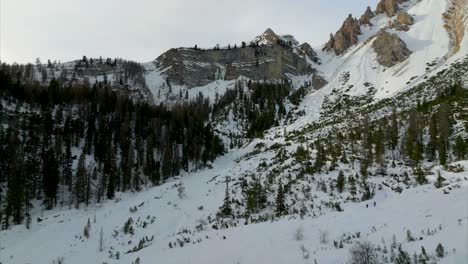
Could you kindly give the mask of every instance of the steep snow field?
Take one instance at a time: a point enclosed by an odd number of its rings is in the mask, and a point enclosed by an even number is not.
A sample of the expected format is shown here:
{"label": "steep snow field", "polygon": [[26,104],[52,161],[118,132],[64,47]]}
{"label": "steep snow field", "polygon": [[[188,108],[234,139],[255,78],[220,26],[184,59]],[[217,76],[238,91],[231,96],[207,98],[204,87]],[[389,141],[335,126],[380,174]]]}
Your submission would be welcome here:
{"label": "steep snow field", "polygon": [[[449,51],[449,36],[444,26],[443,14],[447,8],[450,0],[427,0],[421,1],[411,0],[401,7],[415,18],[415,24],[411,26],[408,32],[386,29],[392,33],[396,33],[407,45],[409,49],[413,52],[407,60],[390,68],[382,67],[376,60],[376,54],[372,47],[374,36],[379,30],[386,27],[393,18],[389,18],[384,14],[378,15],[371,20],[372,27],[366,26],[362,27],[362,33],[359,37],[359,43],[344,54],[340,56],[327,52],[321,51],[321,47],[315,48],[322,61],[322,65],[316,65],[329,84],[320,90],[307,95],[300,108],[306,111],[306,115],[290,126],[291,130],[297,129],[318,120],[324,99],[335,90],[351,96],[362,96],[369,93],[369,86],[375,89],[374,101],[378,101],[385,98],[389,98],[424,81],[425,77],[434,75],[446,65],[444,57]],[[467,42],[465,37],[463,44],[463,49],[455,57],[465,54]],[[436,63],[438,66],[429,66]]]}

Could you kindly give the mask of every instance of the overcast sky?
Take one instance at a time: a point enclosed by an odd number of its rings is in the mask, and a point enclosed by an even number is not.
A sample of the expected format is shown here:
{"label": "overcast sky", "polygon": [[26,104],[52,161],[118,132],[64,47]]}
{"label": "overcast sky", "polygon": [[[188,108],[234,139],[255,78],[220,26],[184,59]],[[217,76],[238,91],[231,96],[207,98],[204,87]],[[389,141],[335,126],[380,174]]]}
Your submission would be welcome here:
{"label": "overcast sky", "polygon": [[308,42],[313,46],[318,46],[327,41],[330,32],[335,32],[349,13],[359,17],[369,4],[374,10],[378,0],[154,0],[0,0],[0,60],[8,62],[33,62],[38,56],[43,62],[48,59],[66,61],[77,59],[84,55],[91,57],[118,57],[144,62],[151,61],[169,48],[186,46],[191,47],[196,44],[201,47],[212,47],[218,43],[224,45],[249,41],[269,27],[279,34],[292,34],[301,42]]}

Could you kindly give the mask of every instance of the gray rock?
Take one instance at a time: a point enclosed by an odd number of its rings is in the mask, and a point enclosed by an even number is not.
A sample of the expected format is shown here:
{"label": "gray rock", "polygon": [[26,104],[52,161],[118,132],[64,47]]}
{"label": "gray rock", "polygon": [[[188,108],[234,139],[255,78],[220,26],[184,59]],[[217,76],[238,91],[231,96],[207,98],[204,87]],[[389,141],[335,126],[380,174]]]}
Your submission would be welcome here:
{"label": "gray rock", "polygon": [[172,49],[162,55],[156,59],[156,66],[163,70],[171,84],[183,85],[189,88],[208,84],[218,79],[233,80],[241,76],[249,78],[255,81],[267,79],[268,80],[283,80],[288,74],[295,75],[311,74],[316,71],[307,63],[306,59],[294,52],[291,48],[287,48],[276,44],[271,45],[262,45],[257,47],[249,46],[242,48],[237,48],[214,50],[199,50],[184,48]]}
{"label": "gray rock", "polygon": [[389,33],[382,29],[376,36],[376,38],[372,46],[377,54],[377,59],[378,63],[386,67],[391,67],[397,64],[406,60],[412,53],[407,47],[405,43],[395,34]]}
{"label": "gray rock", "polygon": [[298,48],[299,54],[309,57],[309,59],[317,63],[319,62],[319,60],[316,53],[310,45],[311,44],[306,43],[302,43]]}

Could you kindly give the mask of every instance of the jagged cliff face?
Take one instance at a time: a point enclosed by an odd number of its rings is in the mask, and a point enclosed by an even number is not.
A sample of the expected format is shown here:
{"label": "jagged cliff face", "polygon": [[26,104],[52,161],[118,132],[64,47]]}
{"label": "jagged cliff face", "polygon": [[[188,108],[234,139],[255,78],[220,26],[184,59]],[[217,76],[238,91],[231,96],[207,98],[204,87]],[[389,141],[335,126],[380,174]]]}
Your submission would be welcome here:
{"label": "jagged cliff face", "polygon": [[378,5],[376,11],[378,13],[385,13],[388,15],[387,16],[391,17],[397,14],[399,10],[399,6],[398,5],[402,3],[408,1],[406,0],[381,0]]}
{"label": "jagged cliff face", "polygon": [[364,14],[363,14],[359,20],[360,25],[367,25],[372,26],[372,23],[370,21],[375,15],[373,11],[372,11],[370,6],[368,6]]}
{"label": "jagged cliff face", "polygon": [[462,41],[465,35],[466,27],[468,27],[468,0],[452,0],[450,8],[443,14],[443,16],[445,23],[445,27],[449,35],[450,39],[451,53],[455,54],[460,50]]}
{"label": "jagged cliff face", "polygon": [[410,56],[412,52],[408,49],[406,45],[398,36],[398,35],[387,32],[385,30],[381,30],[376,36],[376,38],[372,46],[374,50],[377,54],[377,61],[382,65],[386,67],[391,67],[397,64],[406,60]]}
{"label": "jagged cliff face", "polygon": [[326,44],[325,49],[326,51],[334,50],[337,55],[340,55],[350,47],[356,44],[358,40],[358,36],[361,32],[360,28],[359,21],[350,14],[341,27],[334,36],[332,34],[330,37],[330,41]]}
{"label": "jagged cliff face", "polygon": [[312,61],[318,62],[317,56],[313,49],[307,43],[297,46],[298,42],[291,36],[278,36],[270,28],[267,31],[253,40],[252,45],[248,45],[244,47],[228,48],[208,50],[192,49],[187,48],[171,49],[156,59],[156,66],[161,70],[171,83],[187,87],[189,88],[206,85],[216,80],[234,80],[242,76],[254,80],[281,80],[287,76],[294,75],[302,75],[311,74],[315,72],[306,58],[306,56]]}
{"label": "jagged cliff face", "polygon": [[413,18],[405,12],[399,12],[399,5],[407,1],[408,0],[381,0],[378,5],[374,13],[369,6],[359,20],[355,18],[350,14],[343,24],[341,28],[337,31],[335,35],[331,34],[330,39],[323,49],[326,51],[334,51],[336,55],[340,55],[358,42],[358,37],[361,33],[361,26],[367,25],[372,27],[371,19],[375,17],[378,14],[385,13],[387,16],[392,17],[398,14],[397,19],[389,26],[398,30],[409,30],[409,25],[413,24]]}
{"label": "jagged cliff face", "polygon": [[287,74],[297,75],[310,74],[314,71],[304,58],[279,45],[272,45],[271,46],[247,47],[243,48],[215,50],[173,49],[167,52],[157,59],[157,66],[162,69],[166,69],[165,74],[172,83],[189,87],[202,86],[219,79],[226,80],[233,80],[243,76],[253,80],[274,79],[281,80]]}

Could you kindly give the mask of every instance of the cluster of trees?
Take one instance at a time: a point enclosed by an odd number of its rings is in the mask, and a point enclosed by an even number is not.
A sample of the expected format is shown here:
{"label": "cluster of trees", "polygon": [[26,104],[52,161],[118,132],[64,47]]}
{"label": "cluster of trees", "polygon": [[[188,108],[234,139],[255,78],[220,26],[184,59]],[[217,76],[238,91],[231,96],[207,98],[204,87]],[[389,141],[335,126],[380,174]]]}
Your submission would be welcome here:
{"label": "cluster of trees", "polygon": [[46,87],[37,83],[23,82],[18,78],[14,78],[6,71],[0,69],[0,222],[3,228],[7,228],[11,223],[18,224],[29,218],[29,212],[35,199],[42,201],[45,209],[50,209],[58,205],[75,207],[114,198],[116,191],[138,190],[148,184],[160,184],[165,180],[178,174],[183,170],[188,171],[201,168],[224,152],[224,145],[220,138],[215,135],[208,121],[211,108],[209,101],[201,96],[191,101],[175,105],[170,109],[163,105],[153,106],[147,103],[133,101],[125,94],[119,94],[101,83],[90,86],[84,84],[72,86],[53,80]]}
{"label": "cluster of trees", "polygon": [[283,39],[278,39],[277,42],[277,44],[283,47],[284,48],[292,50],[293,46],[292,42],[291,41],[287,41]]}
{"label": "cluster of trees", "polygon": [[280,121],[286,116],[287,112],[285,107],[286,101],[290,93],[290,87],[288,83],[278,84],[279,83],[253,82],[249,81],[247,84],[247,93],[241,83],[236,84],[234,89],[226,91],[226,93],[218,99],[213,111],[213,115],[223,114],[227,114],[226,109],[228,106],[232,106],[231,110],[236,120],[242,120],[246,122],[246,126],[247,136],[251,138],[263,136],[264,131],[274,126],[278,126]]}
{"label": "cluster of trees", "polygon": [[132,61],[120,59],[114,59],[108,58],[104,61],[102,57],[95,59],[84,56],[81,60],[77,60],[74,64],[72,71],[60,63],[48,61],[46,65],[42,64],[38,57],[35,64],[9,64],[3,63],[1,67],[3,71],[11,75],[14,81],[18,80],[32,84],[39,81],[43,84],[47,83],[51,80],[56,79],[63,83],[68,82],[74,83],[80,77],[85,79],[91,76],[103,75],[103,80],[100,81],[105,85],[111,84],[108,78],[108,74],[114,74],[115,81],[115,85],[119,85],[127,88],[130,81],[140,87],[146,87],[144,76],[144,67],[139,63]]}
{"label": "cluster of trees", "polygon": [[[312,172],[320,172],[327,160],[331,160],[331,167],[336,167],[338,161],[345,163],[351,162],[353,168],[355,161],[359,161],[361,175],[365,176],[369,174],[371,167],[375,168],[374,174],[387,175],[387,159],[404,161],[409,166],[415,168],[416,175],[423,161],[432,162],[445,166],[449,160],[462,160],[466,158],[468,153],[468,141],[463,133],[458,130],[456,135],[454,128],[455,123],[453,110],[455,104],[446,98],[442,100],[438,97],[437,104],[430,102],[421,104],[416,108],[398,115],[395,109],[391,115],[371,123],[368,118],[364,118],[360,125],[350,129],[345,133],[339,132],[324,139],[315,142],[316,156],[314,163],[310,164]],[[451,97],[466,98],[467,92],[457,85],[450,88]],[[458,105],[464,102],[458,101]]]}

